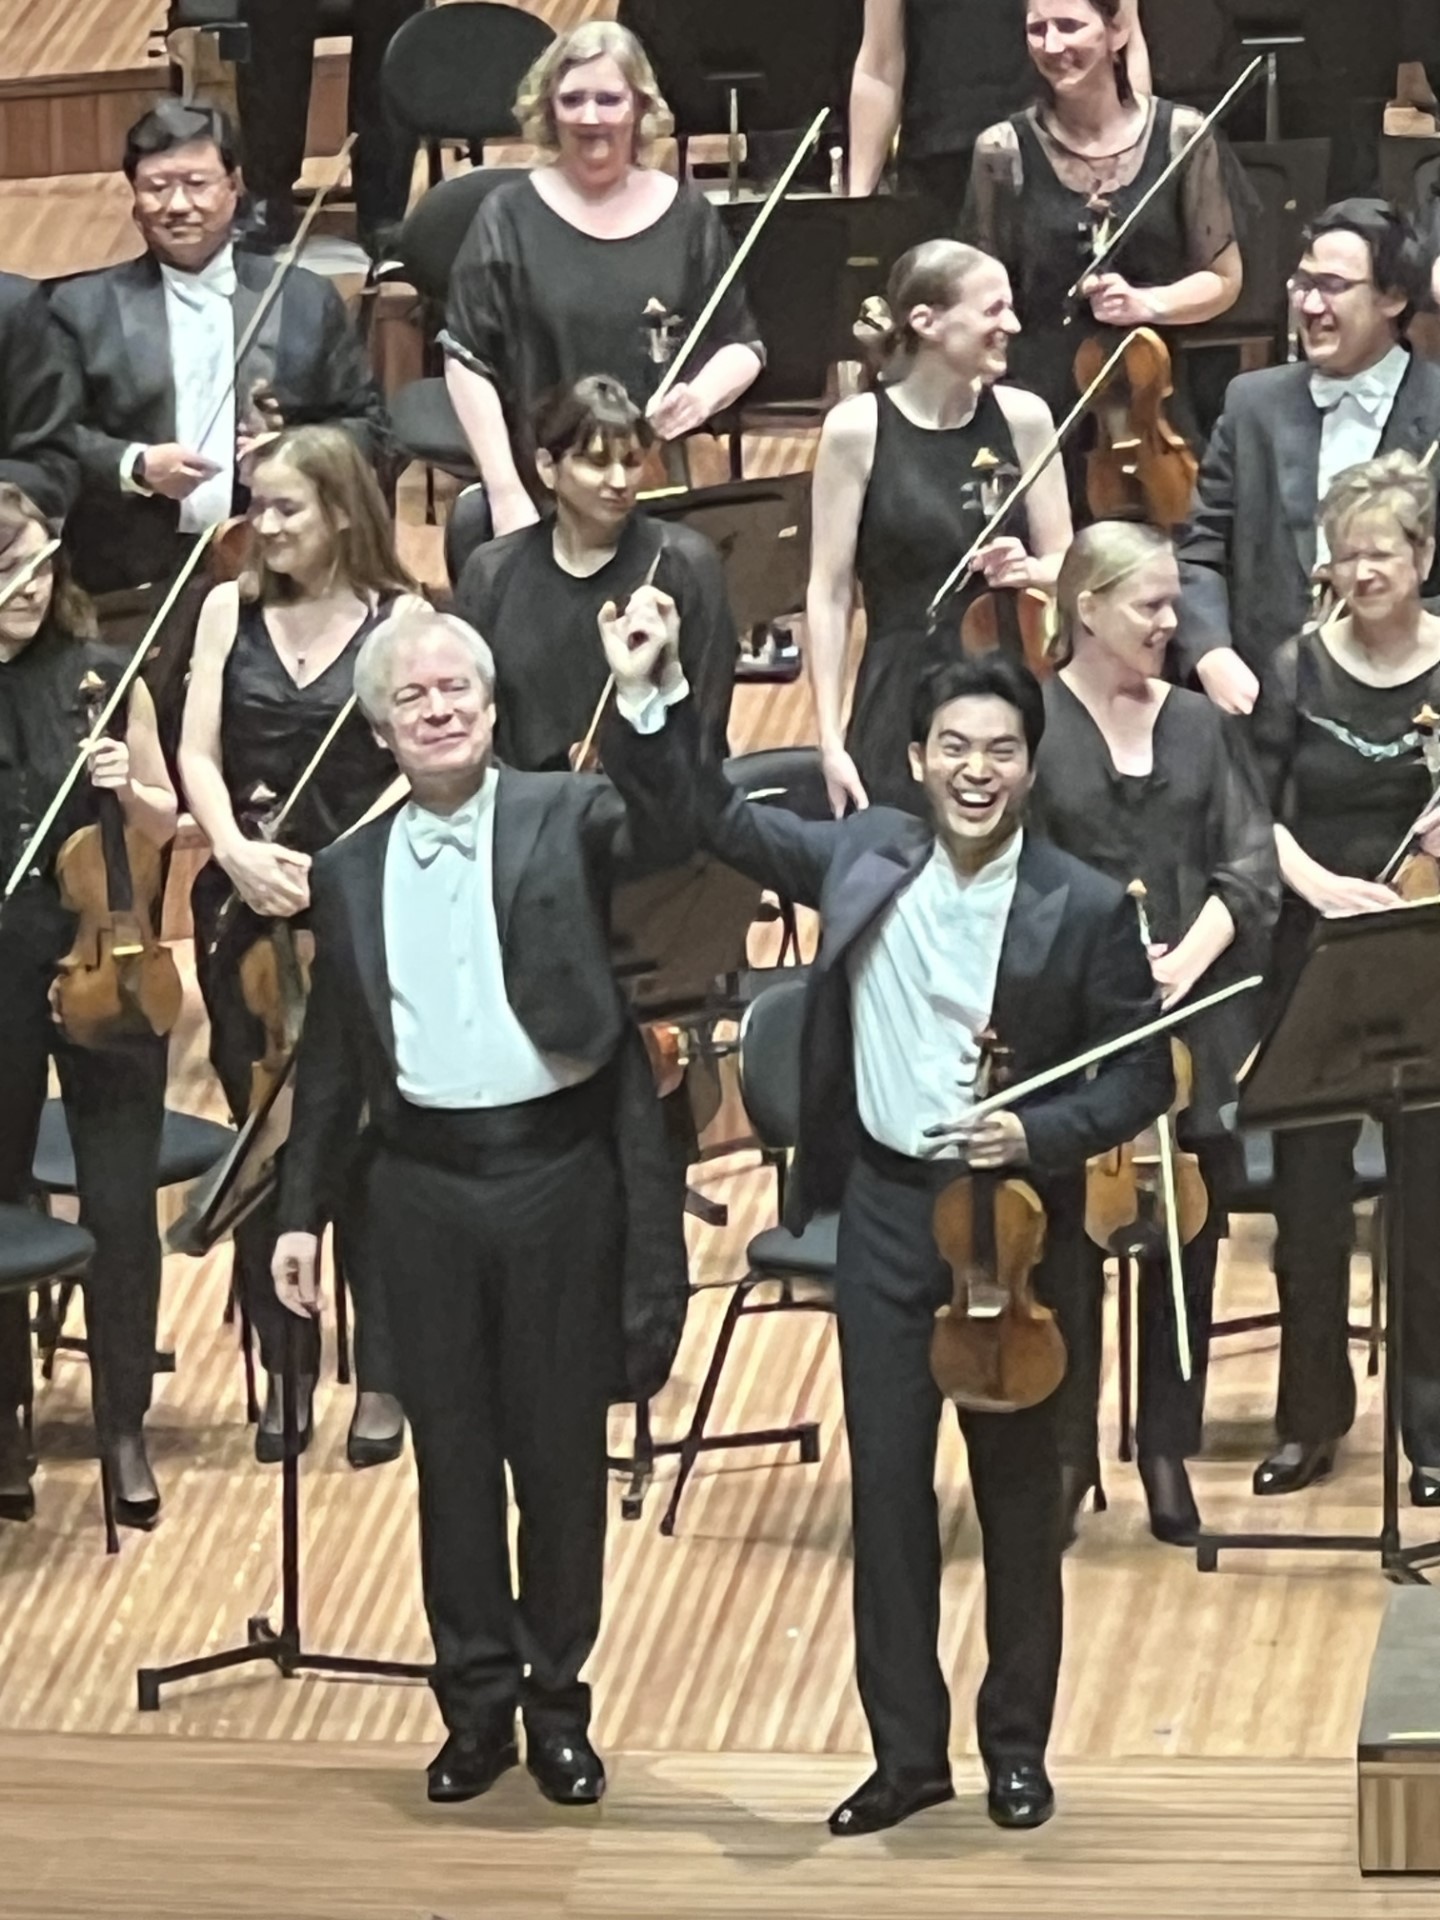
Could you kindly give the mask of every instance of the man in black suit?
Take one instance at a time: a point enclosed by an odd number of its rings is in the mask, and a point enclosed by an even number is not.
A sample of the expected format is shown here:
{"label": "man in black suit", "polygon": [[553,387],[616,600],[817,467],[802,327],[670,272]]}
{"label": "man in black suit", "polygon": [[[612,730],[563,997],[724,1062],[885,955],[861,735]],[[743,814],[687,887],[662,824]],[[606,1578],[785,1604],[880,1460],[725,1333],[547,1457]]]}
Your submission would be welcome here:
{"label": "man in black suit", "polygon": [[1175,647],[1176,663],[1229,712],[1250,712],[1258,693],[1258,678],[1274,653],[1310,616],[1315,569],[1324,559],[1317,542],[1318,507],[1331,480],[1346,467],[1398,448],[1424,456],[1440,435],[1440,368],[1412,354],[1405,343],[1409,321],[1429,296],[1430,259],[1407,217],[1383,201],[1360,199],[1339,202],[1313,221],[1291,289],[1292,310],[1305,361],[1239,375],[1232,383],[1201,468],[1190,519],[1177,542],[1183,585]]}
{"label": "man in black suit", "polygon": [[[336,1202],[329,1189],[369,1109],[365,1212],[396,1320],[395,1343],[419,1472],[423,1585],[436,1656],[433,1684],[450,1736],[429,1770],[429,1798],[448,1802],[480,1795],[516,1760],[515,1708],[524,1709],[528,1767],[548,1797],[569,1805],[599,1800],[605,1773],[588,1739],[589,1691],[579,1677],[600,1625],[606,1486],[606,1400],[657,1393],[673,1364],[687,1301],[682,1168],[674,1168],[647,1060],[612,974],[604,907],[616,875],[685,855],[691,842],[658,768],[698,749],[688,702],[666,722],[665,706],[685,691],[663,628],[631,653],[622,619],[608,622],[604,639],[617,690],[603,755],[616,780],[495,769],[491,757],[494,669],[487,645],[461,620],[427,612],[395,615],[374,632],[356,664],[356,694],[410,782],[412,798],[318,859],[311,873],[316,954],[283,1176],[274,1271],[281,1300],[299,1314],[318,1309],[317,1230]],[[506,1525],[506,1464],[520,1513],[519,1573],[513,1585]]]}
{"label": "man in black suit", "polygon": [[388,456],[385,414],[357,337],[334,286],[303,268],[292,269],[234,376],[234,354],[266,288],[280,269],[273,259],[235,249],[230,240],[241,186],[234,135],[222,112],[167,98],[129,130],[124,164],[146,250],[138,259],[61,282],[51,294],[51,309],[81,393],[79,437],[82,488],[72,524],[74,565],[81,584],[94,594],[167,583],[195,536],[244,504],[243,459],[257,437],[284,424],[333,423],[349,429],[377,465]]}
{"label": "man in black suit", "polygon": [[[836,1286],[846,1424],[852,1464],[856,1669],[878,1769],[830,1818],[835,1834],[872,1833],[950,1796],[950,1698],[937,1656],[941,1565],[933,1475],[941,1397],[927,1365],[934,1316],[953,1291],[931,1228],[935,1193],[969,1169],[1024,1174],[1043,1198],[1049,1225],[1036,1288],[1066,1322],[1080,1305],[1086,1159],[1131,1138],[1165,1108],[1173,1090],[1167,1047],[1152,1041],[980,1123],[965,1120],[984,1029],[1012,1050],[1016,1081],[1142,1025],[1155,1007],[1152,974],[1121,888],[1021,827],[1045,711],[1037,683],[1023,667],[997,654],[937,666],[917,689],[909,758],[929,803],[930,823],[886,807],[819,824],[748,802],[700,767],[702,832],[720,858],[821,915],[821,946],[808,986],[802,1046],[801,1125],[786,1222],[798,1229],[815,1210],[840,1208]],[[985,1558],[988,1667],[976,1714],[994,1821],[1006,1827],[1038,1826],[1054,1809],[1044,1765],[1061,1653],[1062,1496],[1056,1412],[1065,1390],[1015,1413],[960,1411]],[[952,1123],[940,1157],[930,1130]]]}
{"label": "man in black suit", "polygon": [[33,283],[12,274],[0,273],[0,481],[16,485],[51,519],[61,521],[73,503],[79,488],[75,412],[77,393],[50,321],[42,291]]}

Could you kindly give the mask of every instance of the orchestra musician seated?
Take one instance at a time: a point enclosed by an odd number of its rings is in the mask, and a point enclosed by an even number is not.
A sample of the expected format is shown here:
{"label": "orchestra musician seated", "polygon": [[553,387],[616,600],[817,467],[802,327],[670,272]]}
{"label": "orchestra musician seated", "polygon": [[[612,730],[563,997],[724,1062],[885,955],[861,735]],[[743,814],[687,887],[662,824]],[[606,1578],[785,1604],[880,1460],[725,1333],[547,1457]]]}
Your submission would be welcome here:
{"label": "orchestra musician seated", "polygon": [[69,511],[79,490],[80,475],[76,437],[78,393],[39,286],[18,276],[0,271],[0,481],[21,489],[46,516],[59,523]]}
{"label": "orchestra musician seated", "polygon": [[729,288],[680,378],[659,403],[654,398],[668,362],[697,321],[733,257],[720,217],[700,190],[655,167],[646,156],[670,120],[648,59],[635,37],[614,21],[591,21],[560,35],[535,64],[520,88],[515,111],[524,137],[553,157],[524,177],[488,194],[453,266],[445,334],[448,388],[482,479],[485,501],[464,494],[454,523],[455,575],[486,527],[501,535],[536,521],[537,509],[523,482],[516,443],[540,397],[597,371],[613,377],[643,406],[662,442],[675,441],[729,407],[753,384],[763,364],[763,350],[739,285]]}
{"label": "orchestra musician seated", "polygon": [[[155,1204],[168,1058],[164,1035],[146,1030],[103,1045],[73,1037],[57,1021],[57,971],[70,953],[77,923],[58,872],[79,835],[101,822],[103,803],[118,800],[126,827],[155,849],[170,842],[177,806],[159,744],[153,706],[143,682],[131,688],[119,733],[98,744],[18,888],[0,910],[0,1202],[26,1200],[50,1068],[54,1062],[75,1153],[80,1209],[97,1246],[84,1292],[97,1440],[111,1472],[117,1521],[148,1529],[160,1514],[160,1494],[147,1459],[143,1425],[151,1400],[162,1263]],[[95,641],[94,612],[73,583],[63,550],[20,579],[51,542],[50,525],[34,503],[12,486],[0,483],[0,592],[15,588],[0,611],[0,866],[8,878],[90,731],[89,702],[107,695],[123,662]],[[0,1295],[0,1518],[27,1520],[35,1510],[19,1409],[29,1398],[31,1332],[25,1295]]]}
{"label": "orchestra musician seated", "polygon": [[738,643],[719,556],[706,537],[682,524],[651,519],[636,503],[642,469],[655,437],[653,427],[615,379],[596,374],[541,402],[534,422],[536,476],[554,506],[547,518],[477,548],[464,569],[456,596],[457,610],[486,638],[495,661],[497,699],[496,752],[504,764],[520,769],[565,769],[574,746],[585,741],[608,680],[596,619],[608,601],[622,606],[644,581],[674,599],[681,618],[681,664],[694,698],[704,748],[724,758]]}

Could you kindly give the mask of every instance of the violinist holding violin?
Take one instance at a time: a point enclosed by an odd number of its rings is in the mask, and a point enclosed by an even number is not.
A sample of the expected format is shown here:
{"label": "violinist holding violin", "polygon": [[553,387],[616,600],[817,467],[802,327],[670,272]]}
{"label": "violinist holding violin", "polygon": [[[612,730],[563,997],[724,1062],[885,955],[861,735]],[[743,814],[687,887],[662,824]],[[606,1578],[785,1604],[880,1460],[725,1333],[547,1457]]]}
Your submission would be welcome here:
{"label": "violinist holding violin", "polygon": [[[1399,849],[1440,856],[1440,809],[1426,806],[1436,790],[1426,751],[1431,730],[1416,718],[1440,703],[1440,620],[1421,600],[1435,557],[1436,476],[1412,455],[1396,450],[1341,472],[1324,497],[1321,529],[1338,606],[1327,619],[1281,645],[1263,674],[1253,727],[1274,810],[1277,851],[1286,889],[1276,945],[1275,980],[1282,989],[1300,968],[1316,918],[1384,910],[1410,892],[1403,869],[1390,885],[1380,881]],[[1347,1348],[1355,1125],[1341,1124],[1281,1131],[1275,1141],[1276,1276],[1281,1316],[1277,1449],[1255,1470],[1254,1491],[1272,1496],[1298,1490],[1329,1473],[1355,1412],[1355,1390]],[[1404,1116],[1401,1148],[1407,1159],[1401,1428],[1415,1505],[1440,1505],[1440,1115],[1418,1112]]]}
{"label": "violinist holding violin", "polygon": [[[836,1835],[876,1832],[950,1796],[950,1693],[938,1657],[941,1567],[934,1474],[942,1396],[930,1370],[931,1329],[952,1288],[931,1221],[938,1192],[970,1174],[1023,1172],[1049,1214],[1034,1290],[1066,1326],[1080,1297],[1086,1159],[1129,1138],[1165,1108],[1174,1091],[1167,1047],[1149,1040],[1109,1060],[1091,1080],[1072,1076],[1017,1107],[975,1123],[966,1117],[986,1029],[1011,1050],[1017,1077],[1065,1063],[1089,1045],[1142,1028],[1154,1005],[1154,981],[1124,890],[1030,832],[1023,822],[1046,717],[1039,685],[1021,664],[995,651],[941,663],[924,674],[914,696],[909,763],[928,818],[877,805],[841,821],[807,822],[779,808],[750,806],[703,766],[696,773],[702,833],[714,852],[758,881],[821,913],[823,940],[807,989],[798,1150],[786,1221],[797,1229],[818,1208],[840,1209],[836,1287],[846,1425],[852,1464],[855,1632],[859,1689],[874,1743],[877,1771],[830,1816]],[[993,1821],[1005,1827],[1034,1827],[1050,1817],[1054,1799],[1044,1764],[1061,1654],[1061,1481],[1056,1393],[1018,1412],[960,1411],[985,1559],[988,1665],[976,1720]]]}
{"label": "violinist holding violin", "polygon": [[[1099,522],[1079,534],[1059,574],[1057,673],[1045,683],[1046,731],[1037,759],[1030,818],[1053,843],[1126,887],[1138,880],[1155,981],[1166,1006],[1265,968],[1280,891],[1269,809],[1249,745],[1206,696],[1170,685],[1162,676],[1180,586],[1171,542],[1153,529],[1133,522]],[[1137,1453],[1153,1534],[1169,1544],[1191,1543],[1200,1523],[1184,1461],[1200,1448],[1212,1295],[1233,1151],[1220,1114],[1235,1097],[1235,1074],[1257,1039],[1252,999],[1241,997],[1200,1016],[1184,1037],[1195,1080],[1179,1125],[1180,1145],[1196,1152],[1208,1203],[1191,1223],[1181,1262],[1191,1365],[1186,1379],[1172,1284],[1163,1262],[1141,1260]],[[1073,1352],[1063,1445],[1067,1512],[1072,1518],[1097,1475],[1103,1272],[1098,1246],[1092,1260],[1082,1345]]]}
{"label": "violinist holding violin", "polygon": [[[127,828],[157,849],[173,837],[176,809],[147,689],[137,681],[124,705],[121,733],[100,741],[19,888],[0,909],[0,1199],[16,1203],[26,1198],[51,1059],[55,1061],[76,1158],[80,1205],[97,1246],[85,1295],[97,1433],[113,1474],[117,1521],[146,1529],[159,1516],[160,1496],[147,1458],[142,1424],[150,1403],[161,1275],[155,1200],[166,1077],[166,1047],[162,1035],[146,1030],[104,1046],[79,1045],[60,1028],[52,1011],[58,970],[77,928],[56,875],[84,832],[103,820],[105,800],[118,804]],[[0,611],[0,859],[8,877],[90,733],[88,686],[114,684],[115,658],[93,644],[96,626],[88,601],[72,583],[63,551],[38,566],[24,586],[18,578],[51,541],[51,526],[25,494],[0,484],[0,591],[17,586]],[[31,1357],[28,1307],[21,1294],[0,1298],[0,1518],[29,1519],[35,1507],[18,1410],[25,1398]]]}
{"label": "violinist holding violin", "polygon": [[[961,625],[978,594],[996,588],[1002,600],[1025,589],[1051,586],[1071,537],[1071,520],[1059,461],[1044,472],[1010,526],[981,553],[974,580],[942,609],[943,625],[931,633],[930,608],[935,595],[993,516],[994,508],[1053,438],[1054,423],[1045,404],[1004,379],[1011,347],[1019,330],[1006,271],[993,257],[954,241],[938,238],[905,253],[892,272],[886,301],[868,305],[857,332],[873,371],[870,390],[843,400],[828,414],[820,438],[814,478],[812,563],[807,597],[807,655],[828,792],[837,811],[875,801],[913,807],[918,797],[907,759],[913,688],[923,662],[962,650]],[[843,708],[851,620],[857,584],[866,613],[866,636],[846,727]],[[1018,619],[1002,625],[1001,640],[1021,647]]]}
{"label": "violinist holding violin", "polygon": [[[423,605],[395,553],[393,531],[374,475],[349,434],[329,426],[290,429],[257,456],[251,480],[251,556],[238,581],[213,588],[202,609],[180,744],[180,765],[187,801],[210,842],[212,857],[193,884],[197,969],[211,1024],[211,1057],[238,1125],[262,1089],[257,1062],[274,1071],[303,1006],[303,983],[277,995],[255,970],[258,943],[276,941],[275,983],[284,987],[292,950],[303,975],[311,857],[359,819],[398,778],[393,762],[353,703],[353,666],[368,633],[398,605]],[[366,1234],[355,1222],[345,1244],[347,1275],[357,1290],[357,1405],[346,1449],[353,1466],[375,1465],[398,1456],[403,1435],[378,1290],[367,1285]],[[262,1203],[236,1228],[237,1272],[269,1382],[255,1449],[261,1462],[282,1457],[282,1370],[285,1317],[269,1279],[274,1208]],[[314,1324],[306,1326],[297,1430],[308,1445],[319,1348]],[[331,741],[294,803],[294,791],[328,737]]]}

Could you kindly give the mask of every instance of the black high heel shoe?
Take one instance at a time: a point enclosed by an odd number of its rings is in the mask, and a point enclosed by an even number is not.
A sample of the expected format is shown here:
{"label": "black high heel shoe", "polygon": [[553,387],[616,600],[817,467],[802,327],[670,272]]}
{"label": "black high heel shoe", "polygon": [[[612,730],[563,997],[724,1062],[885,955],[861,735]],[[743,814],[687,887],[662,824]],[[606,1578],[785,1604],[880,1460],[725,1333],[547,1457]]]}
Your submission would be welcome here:
{"label": "black high heel shoe", "polygon": [[153,1530],[161,1510],[161,1497],[148,1460],[143,1433],[138,1432],[116,1436],[108,1448],[108,1466],[111,1484],[114,1513],[117,1524],[143,1531]]}
{"label": "black high heel shoe", "polygon": [[[283,1382],[280,1374],[269,1374],[266,1400],[256,1432],[254,1446],[256,1461],[262,1464],[278,1464],[284,1459]],[[313,1433],[313,1399],[315,1383],[312,1377],[300,1374],[298,1381],[302,1417],[297,1420],[298,1452],[302,1454],[308,1449]]]}
{"label": "black high heel shoe", "polygon": [[[355,1411],[347,1434],[346,1455],[349,1465],[357,1471],[392,1462],[400,1457],[404,1447],[405,1424],[403,1411],[397,1398],[389,1394],[374,1392],[358,1394]],[[369,1415],[392,1413],[397,1424],[389,1433],[366,1433],[360,1431],[362,1409]],[[367,1400],[373,1403],[389,1403],[364,1407]]]}
{"label": "black high heel shoe", "polygon": [[1077,1541],[1079,1516],[1087,1496],[1093,1492],[1093,1511],[1098,1514],[1107,1511],[1108,1501],[1099,1477],[1098,1466],[1083,1468],[1062,1462],[1061,1472],[1062,1550],[1066,1550]]}
{"label": "black high heel shoe", "polygon": [[32,1480],[33,1466],[19,1418],[14,1415],[0,1415],[0,1519],[23,1523],[34,1519],[36,1508]]}
{"label": "black high heel shoe", "polygon": [[1163,1543],[1180,1546],[1193,1546],[1197,1540],[1201,1521],[1183,1458],[1161,1455],[1150,1456],[1140,1455],[1137,1463],[1146,1497],[1152,1535]]}

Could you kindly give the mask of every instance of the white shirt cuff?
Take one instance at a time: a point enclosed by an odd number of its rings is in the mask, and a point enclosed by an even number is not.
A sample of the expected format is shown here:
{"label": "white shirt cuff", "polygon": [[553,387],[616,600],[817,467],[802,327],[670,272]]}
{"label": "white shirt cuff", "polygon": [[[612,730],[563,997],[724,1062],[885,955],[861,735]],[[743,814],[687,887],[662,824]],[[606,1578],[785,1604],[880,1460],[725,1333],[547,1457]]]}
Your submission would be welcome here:
{"label": "white shirt cuff", "polygon": [[137,469],[140,461],[147,449],[144,443],[135,443],[127,447],[121,459],[119,470],[120,491],[124,493],[152,497],[154,492],[138,475]]}
{"label": "white shirt cuff", "polygon": [[667,710],[689,695],[690,687],[682,671],[664,689],[648,686],[637,697],[617,686],[616,705],[621,716],[639,735],[653,735],[663,729]]}

